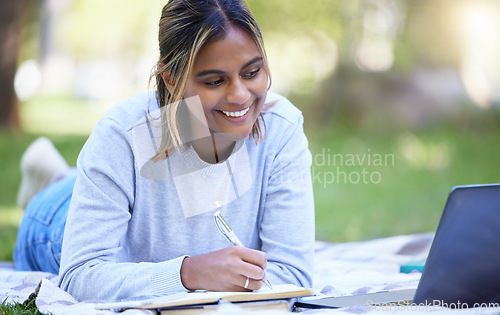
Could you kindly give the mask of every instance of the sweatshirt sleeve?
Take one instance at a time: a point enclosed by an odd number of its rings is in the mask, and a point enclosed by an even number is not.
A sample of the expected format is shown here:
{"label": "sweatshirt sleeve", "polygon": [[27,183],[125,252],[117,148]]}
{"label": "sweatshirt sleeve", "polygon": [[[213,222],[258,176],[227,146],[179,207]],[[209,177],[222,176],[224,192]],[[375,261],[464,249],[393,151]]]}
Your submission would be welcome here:
{"label": "sweatshirt sleeve", "polygon": [[104,118],[97,124],[79,156],[77,163],[78,173],[65,229],[59,277],[59,286],[79,300],[88,300],[86,299],[114,301],[166,294],[187,290],[183,287],[180,277],[180,267],[185,256],[162,262],[140,262],[134,263],[118,262],[117,257],[120,250],[122,239],[127,230],[134,203],[135,182],[134,156],[125,129],[111,118]]}
{"label": "sweatshirt sleeve", "polygon": [[276,151],[272,153],[272,167],[268,174],[268,179],[265,204],[265,209],[261,224],[260,236],[262,243],[262,250],[266,252],[268,256],[267,274],[271,281],[277,283],[292,283],[306,287],[312,287],[312,280],[315,233],[315,220],[311,170],[312,157],[308,147],[308,142],[303,130],[303,116],[299,114],[293,124],[289,121],[281,127],[280,134]]}

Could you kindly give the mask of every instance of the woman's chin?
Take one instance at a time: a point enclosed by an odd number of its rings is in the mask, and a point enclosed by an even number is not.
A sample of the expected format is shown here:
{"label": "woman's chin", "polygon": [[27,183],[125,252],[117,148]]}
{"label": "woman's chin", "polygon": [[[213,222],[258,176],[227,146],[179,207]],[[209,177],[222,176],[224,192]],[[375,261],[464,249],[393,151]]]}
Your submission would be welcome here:
{"label": "woman's chin", "polygon": [[249,137],[253,127],[253,123],[252,125],[246,126],[238,126],[238,128],[226,128],[226,130],[218,130],[216,131],[212,129],[211,130],[214,134],[218,135],[218,137],[225,140],[234,141],[239,141]]}

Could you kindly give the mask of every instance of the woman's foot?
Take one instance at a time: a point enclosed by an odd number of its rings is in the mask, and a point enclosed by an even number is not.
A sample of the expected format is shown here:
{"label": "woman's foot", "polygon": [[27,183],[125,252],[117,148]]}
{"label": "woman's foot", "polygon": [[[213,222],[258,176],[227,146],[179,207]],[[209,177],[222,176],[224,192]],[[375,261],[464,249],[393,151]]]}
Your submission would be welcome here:
{"label": "woman's foot", "polygon": [[29,146],[22,155],[20,165],[22,175],[22,179],[19,191],[17,197],[17,204],[20,208],[24,209],[34,195],[41,190],[53,182],[65,175],[69,168],[66,162],[59,152],[54,146],[50,140],[44,137],[40,137],[32,143]]}

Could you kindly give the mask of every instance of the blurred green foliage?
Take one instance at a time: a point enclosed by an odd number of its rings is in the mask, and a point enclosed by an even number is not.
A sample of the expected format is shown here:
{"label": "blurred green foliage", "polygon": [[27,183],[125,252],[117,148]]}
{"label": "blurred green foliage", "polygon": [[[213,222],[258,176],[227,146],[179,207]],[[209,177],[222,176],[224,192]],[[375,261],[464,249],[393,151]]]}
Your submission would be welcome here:
{"label": "blurred green foliage", "polygon": [[459,58],[460,33],[457,29],[461,22],[460,17],[457,13],[457,0],[431,0],[409,1],[384,1],[351,0],[347,1],[315,0],[309,1],[291,0],[248,0],[249,5],[260,24],[264,34],[277,32],[286,37],[298,32],[322,31],[336,42],[341,52],[340,64],[350,64],[353,45],[361,37],[364,11],[376,8],[379,1],[394,5],[400,6],[401,10],[399,18],[403,24],[397,34],[395,68],[407,68],[425,64],[429,64],[437,66],[450,65],[457,65]]}
{"label": "blurred green foliage", "polygon": [[[298,32],[323,32],[335,41],[341,52],[340,63],[349,64],[352,60],[353,43],[359,40],[362,32],[363,13],[377,7],[377,2],[386,2],[399,7],[401,23],[396,42],[396,68],[428,64],[439,65],[458,64],[461,35],[458,29],[461,21],[456,9],[461,4],[470,0],[462,0],[460,4],[453,0],[431,0],[409,1],[376,1],[358,0],[342,1],[320,0],[303,1],[299,0],[247,0],[248,4],[263,30],[264,34],[278,33],[287,38]],[[110,0],[106,1],[90,0],[73,0],[61,2],[60,6],[64,12],[54,35],[57,46],[77,59],[87,59],[93,57],[120,58],[124,55],[142,53],[156,47],[156,27],[164,0],[140,4],[132,0]],[[23,40],[20,61],[35,57],[40,53],[39,48],[41,37],[40,22],[40,5],[36,2],[29,2],[25,9]]]}

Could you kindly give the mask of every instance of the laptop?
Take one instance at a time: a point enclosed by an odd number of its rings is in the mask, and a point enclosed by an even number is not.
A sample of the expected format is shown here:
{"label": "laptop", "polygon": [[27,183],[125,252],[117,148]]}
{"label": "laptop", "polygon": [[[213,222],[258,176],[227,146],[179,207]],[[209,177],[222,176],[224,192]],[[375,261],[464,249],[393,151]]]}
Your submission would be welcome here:
{"label": "laptop", "polygon": [[295,303],[296,307],[315,308],[337,308],[360,305],[377,305],[391,303],[407,303],[458,308],[478,307],[484,305],[500,305],[500,184],[456,186],[450,192],[428,255],[422,275],[416,290],[398,290],[342,297],[302,298]]}

